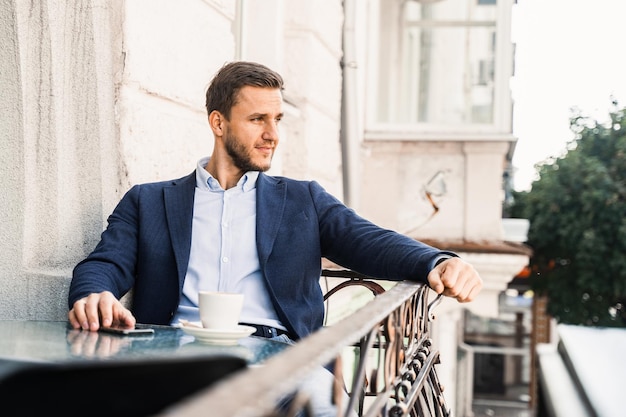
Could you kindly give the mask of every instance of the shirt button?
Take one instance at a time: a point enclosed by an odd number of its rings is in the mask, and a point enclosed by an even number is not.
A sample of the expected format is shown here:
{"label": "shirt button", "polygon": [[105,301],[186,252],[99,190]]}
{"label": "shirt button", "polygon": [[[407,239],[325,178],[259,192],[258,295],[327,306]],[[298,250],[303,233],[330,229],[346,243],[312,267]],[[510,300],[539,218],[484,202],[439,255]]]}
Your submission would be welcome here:
{"label": "shirt button", "polygon": [[227,257],[223,257],[222,260],[225,264],[226,263],[229,261],[229,258]]}

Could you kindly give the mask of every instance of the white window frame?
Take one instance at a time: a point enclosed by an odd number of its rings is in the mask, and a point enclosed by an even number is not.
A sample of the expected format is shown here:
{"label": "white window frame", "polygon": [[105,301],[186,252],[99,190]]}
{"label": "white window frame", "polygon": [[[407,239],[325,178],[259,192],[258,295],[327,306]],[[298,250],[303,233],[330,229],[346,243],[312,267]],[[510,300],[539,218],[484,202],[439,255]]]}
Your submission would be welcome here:
{"label": "white window frame", "polygon": [[[377,118],[379,79],[382,75],[379,66],[380,59],[387,59],[381,56],[379,48],[381,36],[396,36],[395,42],[388,42],[387,55],[392,58],[389,67],[393,73],[399,66],[392,61],[399,59],[400,40],[401,34],[399,30],[391,31],[392,35],[387,35],[380,25],[381,13],[391,14],[390,20],[399,19],[403,0],[370,0],[368,14],[369,31],[367,65],[365,123],[365,139],[379,140],[383,139],[400,140],[437,140],[448,139],[471,140],[502,140],[503,135],[512,136],[512,104],[510,83],[513,72],[513,45],[511,41],[511,16],[514,0],[497,0],[497,15],[495,23],[496,40],[494,69],[493,118],[491,123],[474,123],[446,125],[420,122],[408,123],[376,122]],[[472,25],[495,25],[488,22],[473,22]],[[397,71],[391,76],[400,76]]]}

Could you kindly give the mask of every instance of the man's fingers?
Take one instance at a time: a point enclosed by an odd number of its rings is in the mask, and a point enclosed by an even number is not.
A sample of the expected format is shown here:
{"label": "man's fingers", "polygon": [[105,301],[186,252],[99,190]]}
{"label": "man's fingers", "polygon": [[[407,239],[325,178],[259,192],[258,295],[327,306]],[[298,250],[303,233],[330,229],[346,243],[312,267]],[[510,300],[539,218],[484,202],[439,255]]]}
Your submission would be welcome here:
{"label": "man's fingers", "polygon": [[131,312],[123,306],[119,300],[110,292],[99,293],[98,306],[100,325],[104,327],[118,326],[127,327],[134,327],[135,323],[135,319]]}
{"label": "man's fingers", "polygon": [[457,284],[453,290],[454,296],[458,301],[463,303],[472,301],[482,288],[482,281],[476,272],[473,270],[462,271],[457,280]]}
{"label": "man's fingers", "polygon": [[468,302],[473,301],[480,291],[482,287],[482,281],[480,285],[475,285],[471,290],[469,294],[463,302]]}
{"label": "man's fingers", "polygon": [[134,318],[131,313],[122,306],[112,293],[107,291],[100,293],[94,293],[84,298],[77,300],[68,314],[68,318],[73,328],[86,330],[97,331],[102,326],[110,326],[113,322],[118,320],[123,317],[122,322],[134,324]]}
{"label": "man's fingers", "polygon": [[68,315],[68,319],[73,329],[79,329],[82,327],[80,322],[78,318],[76,317],[76,313],[74,308],[73,308],[69,311]]}
{"label": "man's fingers", "polygon": [[449,297],[456,297],[458,290],[454,288],[457,283],[458,269],[455,265],[458,258],[451,258],[440,263],[432,270],[428,276],[429,283],[432,289],[439,294],[442,294]]}
{"label": "man's fingers", "polygon": [[112,324],[117,325],[128,328],[134,328],[135,324],[136,324],[136,320],[130,311],[123,306],[118,300],[113,306],[113,320]]}
{"label": "man's fingers", "polygon": [[91,294],[86,298],[85,311],[88,324],[88,329],[92,331],[97,331],[100,327],[101,308],[100,304],[102,296],[107,293],[97,293]]}
{"label": "man's fingers", "polygon": [[432,289],[438,293],[442,293],[446,296],[455,298],[460,302],[468,302],[474,299],[482,287],[482,280],[475,269],[469,264],[459,258],[451,258],[442,262],[433,269],[427,278]]}
{"label": "man's fingers", "polygon": [[455,288],[451,290],[451,295],[449,296],[456,298],[458,302],[462,302],[460,303],[471,301],[470,296],[475,288],[471,281],[465,281],[461,280],[462,285],[463,284],[462,288]]}
{"label": "man's fingers", "polygon": [[445,287],[442,281],[439,269],[435,268],[429,273],[428,277],[428,281],[430,288],[436,292],[438,294],[444,293]]}
{"label": "man's fingers", "polygon": [[81,328],[86,330],[89,329],[89,323],[87,317],[85,306],[86,306],[86,298],[83,298],[76,301],[73,306],[72,310],[69,311],[68,317],[73,328],[77,329]]}
{"label": "man's fingers", "polygon": [[104,327],[110,327],[114,320],[114,310],[117,299],[109,292],[104,292],[99,294],[98,303],[99,320],[100,324]]}

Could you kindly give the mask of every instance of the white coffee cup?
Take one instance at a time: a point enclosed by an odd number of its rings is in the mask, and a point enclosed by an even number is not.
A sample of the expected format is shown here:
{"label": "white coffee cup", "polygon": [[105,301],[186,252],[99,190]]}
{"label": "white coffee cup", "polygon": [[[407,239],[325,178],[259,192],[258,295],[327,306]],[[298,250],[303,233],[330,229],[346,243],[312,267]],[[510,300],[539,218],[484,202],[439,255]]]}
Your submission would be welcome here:
{"label": "white coffee cup", "polygon": [[236,328],[238,324],[243,305],[244,295],[240,293],[233,293],[206,291],[199,291],[199,311],[202,324],[204,328],[213,329],[227,330]]}

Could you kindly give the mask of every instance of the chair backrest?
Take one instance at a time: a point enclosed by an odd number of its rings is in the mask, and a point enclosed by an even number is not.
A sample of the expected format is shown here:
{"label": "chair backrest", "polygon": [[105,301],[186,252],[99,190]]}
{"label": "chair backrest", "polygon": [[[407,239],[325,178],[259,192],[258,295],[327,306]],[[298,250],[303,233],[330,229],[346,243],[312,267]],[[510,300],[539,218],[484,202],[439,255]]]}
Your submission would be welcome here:
{"label": "chair backrest", "polygon": [[[385,292],[385,288],[372,278],[347,269],[323,269],[321,276],[321,283],[324,294],[325,310],[324,325],[329,325],[346,316],[369,301],[375,296]],[[331,304],[333,308],[331,312]]]}

